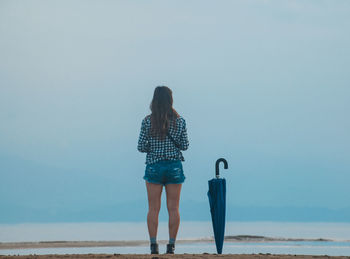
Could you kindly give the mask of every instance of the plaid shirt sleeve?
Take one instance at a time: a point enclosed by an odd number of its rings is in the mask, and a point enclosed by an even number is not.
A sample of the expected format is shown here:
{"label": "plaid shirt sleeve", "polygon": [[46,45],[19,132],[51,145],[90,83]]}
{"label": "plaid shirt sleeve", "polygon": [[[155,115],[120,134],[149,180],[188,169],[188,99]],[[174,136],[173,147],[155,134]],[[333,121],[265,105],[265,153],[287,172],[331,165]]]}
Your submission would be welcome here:
{"label": "plaid shirt sleeve", "polygon": [[148,135],[148,131],[146,125],[146,121],[145,118],[142,122],[141,129],[138,142],[138,151],[143,152],[148,152],[150,147],[149,139]]}
{"label": "plaid shirt sleeve", "polygon": [[184,150],[183,151],[187,150],[189,146],[189,142],[187,132],[186,123],[184,119],[182,121],[182,130],[180,138],[180,150]]}

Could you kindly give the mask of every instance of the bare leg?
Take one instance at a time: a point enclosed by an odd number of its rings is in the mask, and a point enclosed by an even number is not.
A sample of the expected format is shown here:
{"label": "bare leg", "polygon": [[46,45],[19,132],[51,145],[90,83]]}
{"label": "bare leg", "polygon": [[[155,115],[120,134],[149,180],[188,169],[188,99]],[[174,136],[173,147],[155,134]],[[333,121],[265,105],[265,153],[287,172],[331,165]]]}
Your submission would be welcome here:
{"label": "bare leg", "polygon": [[179,205],[180,196],[182,184],[167,184],[166,187],[167,203],[167,207],[169,215],[169,238],[177,239],[176,238],[180,222]]}
{"label": "bare leg", "polygon": [[147,218],[147,222],[150,239],[152,237],[156,237],[157,235],[158,223],[158,217],[161,204],[161,197],[163,186],[159,184],[156,184],[150,183],[146,181],[147,192],[148,196],[148,202],[149,208]]}

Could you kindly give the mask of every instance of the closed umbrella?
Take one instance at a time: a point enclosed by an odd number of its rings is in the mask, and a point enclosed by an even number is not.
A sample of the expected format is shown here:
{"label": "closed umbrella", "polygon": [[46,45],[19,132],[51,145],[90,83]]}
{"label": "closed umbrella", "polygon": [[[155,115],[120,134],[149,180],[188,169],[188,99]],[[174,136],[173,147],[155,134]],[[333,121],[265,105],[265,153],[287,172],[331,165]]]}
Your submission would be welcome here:
{"label": "closed umbrella", "polygon": [[225,222],[226,200],[226,181],[224,178],[220,178],[219,171],[219,165],[222,161],[224,164],[224,168],[228,170],[228,162],[223,158],[221,158],[216,161],[215,167],[216,169],[216,177],[208,181],[209,187],[208,195],[213,228],[215,241],[218,254],[222,254],[223,242],[224,242]]}

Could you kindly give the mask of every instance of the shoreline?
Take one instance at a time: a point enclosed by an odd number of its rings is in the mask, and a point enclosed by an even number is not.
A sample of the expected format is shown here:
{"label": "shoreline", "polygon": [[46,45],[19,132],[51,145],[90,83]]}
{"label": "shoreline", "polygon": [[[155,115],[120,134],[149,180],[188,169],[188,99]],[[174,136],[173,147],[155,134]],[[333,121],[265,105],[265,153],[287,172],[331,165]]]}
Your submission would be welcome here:
{"label": "shoreline", "polygon": [[[26,242],[0,242],[0,250],[14,249],[45,248],[72,248],[93,247],[129,247],[146,246],[150,245],[148,240],[132,240],[128,241],[124,240],[125,241],[48,241]],[[211,243],[215,242],[213,238],[206,239],[184,240],[177,240],[176,242],[179,244],[204,243],[210,242]],[[168,240],[158,240],[158,244],[167,244]]]}
{"label": "shoreline", "polygon": [[[149,246],[149,240],[134,240],[112,241],[62,241],[56,240],[58,241],[15,242],[0,242],[0,250],[11,249],[18,249],[41,248],[58,248],[101,247],[126,247]],[[268,243],[291,242],[338,242],[334,240],[320,238],[314,239],[308,239],[286,238],[272,238],[260,236],[225,236],[225,242],[232,243]],[[204,243],[214,243],[214,238],[203,238],[201,239],[182,239],[175,241],[179,244]],[[158,244],[165,244],[169,241],[165,240],[158,240]],[[342,242],[350,242],[349,240],[342,240]]]}
{"label": "shoreline", "polygon": [[[149,246],[149,240],[124,240],[112,241],[114,240],[106,241],[62,241],[58,240],[56,241],[41,241],[19,242],[0,242],[0,250],[11,249],[48,248],[70,248],[93,247],[126,247]],[[240,235],[236,236],[225,236],[225,242],[232,243],[268,243],[291,242],[338,242],[341,240],[336,240],[320,238],[312,239],[288,238],[274,238],[262,236]],[[202,238],[200,239],[180,239],[176,241],[179,244],[204,243],[214,243],[214,238]],[[158,240],[158,244],[165,244],[169,241],[165,240]],[[350,240],[342,240],[341,242],[350,242]]]}
{"label": "shoreline", "polygon": [[[328,258],[337,259],[350,259],[350,256],[338,255],[329,256],[327,253],[323,254],[311,254],[303,255],[293,250],[288,252],[288,254],[270,253],[254,253],[226,254],[221,255],[209,253],[198,253],[198,250],[192,250],[193,253],[187,253],[171,255],[163,254],[156,255],[144,254],[145,250],[139,254],[137,252],[139,246],[145,247],[149,245],[149,240],[134,240],[132,241],[51,241],[29,242],[16,242],[0,243],[0,259],[10,259],[14,258],[25,259],[43,259],[47,258],[56,259],[70,258],[81,259],[96,259],[105,258],[136,259],[140,258],[149,259],[173,258],[186,259],[211,259],[216,258],[249,259],[318,259]],[[93,248],[96,247],[128,247],[131,249],[120,253],[114,253],[114,251],[104,251],[92,250],[91,253],[80,253],[75,250],[67,251],[63,254],[55,251],[47,252],[47,254],[42,253],[36,254],[37,252],[31,250],[30,254],[15,254],[1,255],[1,251],[11,250],[56,248]],[[207,239],[191,240],[179,240],[176,242],[180,244],[203,243],[214,243],[213,238],[205,238]],[[228,243],[246,243],[247,241],[243,237],[245,236],[238,236],[231,240],[227,240]],[[282,241],[268,241],[259,241],[262,243],[278,243]],[[329,242],[328,240],[318,239],[312,239],[313,241],[322,242]],[[163,245],[167,243],[167,240],[159,240],[158,243]],[[256,240],[262,237],[256,236]],[[254,243],[254,239],[250,241]],[[291,242],[293,239],[289,239]]]}
{"label": "shoreline", "polygon": [[210,254],[205,253],[201,254],[175,254],[171,255],[163,254],[156,255],[144,254],[73,254],[59,255],[55,254],[41,255],[25,255],[17,256],[19,255],[8,256],[0,255],[0,259],[10,259],[14,258],[23,259],[42,259],[46,258],[57,259],[69,258],[82,259],[94,259],[109,258],[132,259],[158,259],[165,258],[194,259],[210,259],[214,258],[247,259],[318,259],[328,258],[337,259],[349,259],[349,256],[332,256],[324,255],[320,256],[310,255],[296,255],[288,254],[290,255],[276,254],[224,254],[220,255],[216,254]]}

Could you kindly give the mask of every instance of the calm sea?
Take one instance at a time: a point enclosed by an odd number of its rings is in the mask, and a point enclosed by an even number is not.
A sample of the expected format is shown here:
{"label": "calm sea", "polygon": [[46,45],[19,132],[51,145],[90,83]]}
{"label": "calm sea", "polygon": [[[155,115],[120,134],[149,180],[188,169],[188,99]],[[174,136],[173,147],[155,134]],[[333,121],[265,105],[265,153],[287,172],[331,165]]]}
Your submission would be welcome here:
{"label": "calm sea", "polygon": [[[264,222],[227,222],[225,236],[233,236],[244,235],[249,237],[246,241],[225,241],[223,253],[243,254],[248,253],[299,254],[320,255],[339,255],[350,256],[350,223],[298,223]],[[115,223],[66,223],[44,224],[0,224],[0,242],[27,242],[50,241],[125,241],[148,240],[147,227],[146,222],[117,222]],[[198,240],[213,237],[211,222],[182,222],[178,235],[178,240],[186,240],[190,242],[176,245],[176,253],[216,253],[215,244],[211,241],[203,242]],[[0,255],[52,254],[115,253],[138,253],[142,254],[149,253],[149,246],[143,246],[66,248],[10,249],[0,249]],[[162,221],[159,225],[158,240],[168,240],[167,223]],[[267,237],[257,242],[248,236],[256,236]],[[328,241],[310,241],[310,239],[320,239]],[[289,238],[298,240],[296,241],[284,241]]]}

